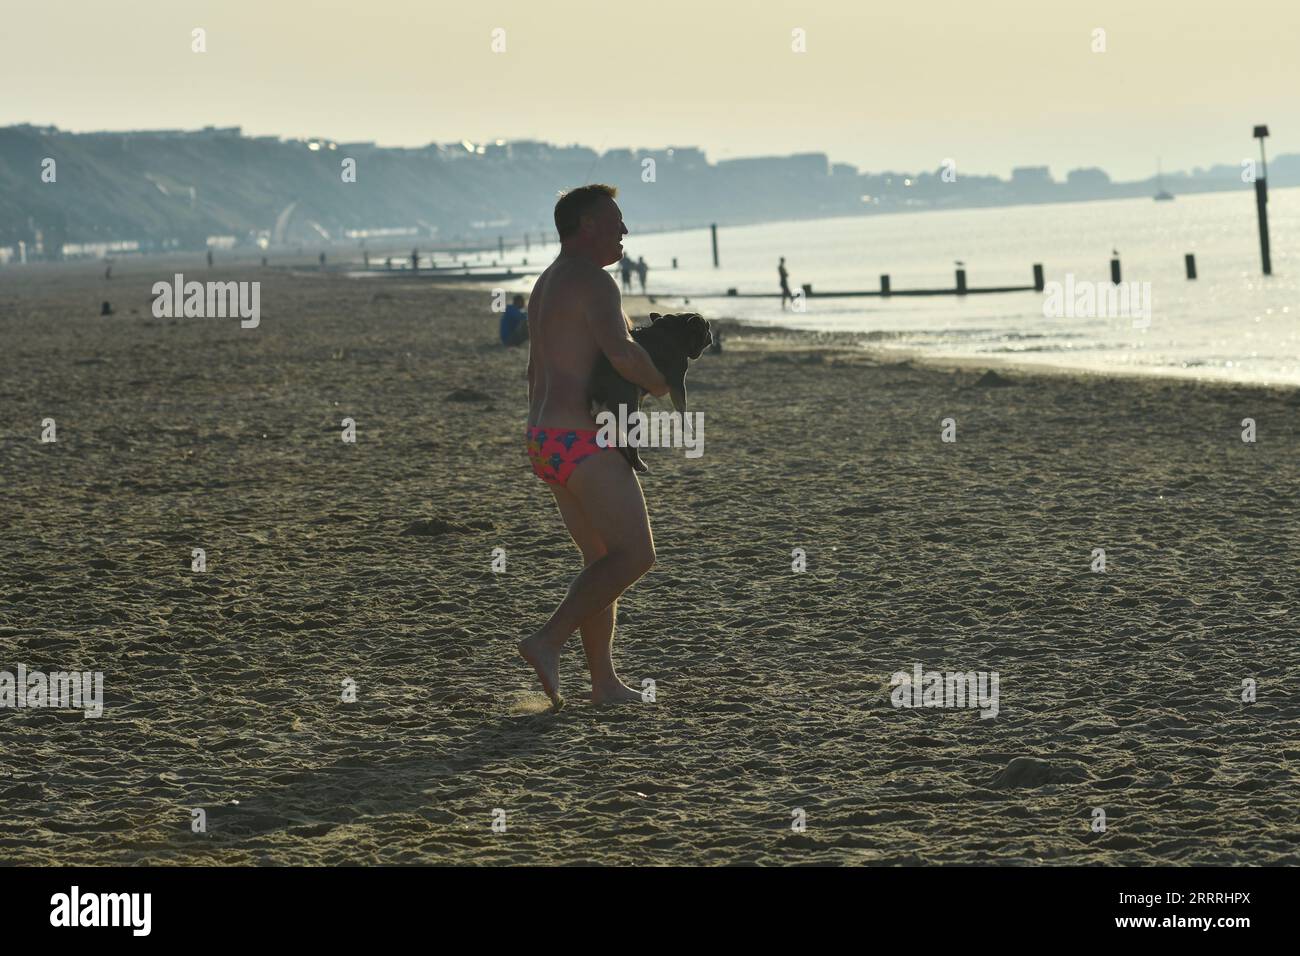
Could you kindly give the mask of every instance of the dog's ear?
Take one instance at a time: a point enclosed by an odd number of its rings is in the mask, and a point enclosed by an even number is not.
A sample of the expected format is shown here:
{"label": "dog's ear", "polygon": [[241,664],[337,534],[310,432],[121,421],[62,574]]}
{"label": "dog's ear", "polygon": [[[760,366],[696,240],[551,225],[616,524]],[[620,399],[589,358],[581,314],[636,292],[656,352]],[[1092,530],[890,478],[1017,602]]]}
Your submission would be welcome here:
{"label": "dog's ear", "polygon": [[658,319],[663,318],[661,314],[655,312],[649,313],[649,317],[651,324],[654,324]]}

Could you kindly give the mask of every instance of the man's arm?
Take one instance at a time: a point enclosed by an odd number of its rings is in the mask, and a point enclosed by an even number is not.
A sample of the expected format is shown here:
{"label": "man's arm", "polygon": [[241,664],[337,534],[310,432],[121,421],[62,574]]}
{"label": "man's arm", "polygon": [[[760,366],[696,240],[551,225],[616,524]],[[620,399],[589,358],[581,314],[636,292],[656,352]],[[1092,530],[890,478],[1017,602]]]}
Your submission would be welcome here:
{"label": "man's arm", "polygon": [[621,306],[621,297],[617,282],[601,269],[601,275],[593,285],[587,310],[587,323],[599,347],[619,374],[658,398],[668,393],[668,385],[648,354],[631,336]]}

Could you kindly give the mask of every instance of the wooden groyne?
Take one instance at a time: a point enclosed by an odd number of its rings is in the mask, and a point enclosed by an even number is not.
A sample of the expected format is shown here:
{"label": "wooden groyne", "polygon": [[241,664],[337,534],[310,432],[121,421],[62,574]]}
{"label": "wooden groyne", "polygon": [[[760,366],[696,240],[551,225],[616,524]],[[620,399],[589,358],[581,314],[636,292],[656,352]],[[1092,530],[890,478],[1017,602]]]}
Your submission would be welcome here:
{"label": "wooden groyne", "polygon": [[[801,287],[804,298],[882,298],[938,296],[955,296],[1025,292],[1043,292],[1045,287],[1043,265],[1035,263],[1033,267],[1033,284],[980,287],[971,287],[967,285],[965,269],[957,269],[955,276],[955,285],[950,287],[915,289],[894,289],[887,273],[880,276],[880,288],[875,290],[847,290],[815,291],[811,284],[806,284]],[[723,292],[674,292],[654,293],[667,298],[737,298],[758,299],[783,298],[783,292],[749,293],[741,292],[736,288],[730,288]]]}

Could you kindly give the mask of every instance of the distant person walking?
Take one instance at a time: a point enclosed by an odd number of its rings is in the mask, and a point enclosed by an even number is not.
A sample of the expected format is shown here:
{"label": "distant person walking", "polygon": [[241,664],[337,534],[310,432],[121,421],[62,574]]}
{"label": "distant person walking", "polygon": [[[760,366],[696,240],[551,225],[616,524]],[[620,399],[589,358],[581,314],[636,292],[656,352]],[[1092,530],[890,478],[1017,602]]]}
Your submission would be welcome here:
{"label": "distant person walking", "polygon": [[631,277],[634,264],[628,255],[624,253],[621,259],[620,264],[623,291],[630,293],[633,291]]}
{"label": "distant person walking", "polygon": [[413,250],[411,256],[412,270],[418,272],[419,266],[419,257],[418,248]]}
{"label": "distant person walking", "polygon": [[779,262],[778,269],[782,299],[781,304],[783,311],[786,309],[786,300],[789,299],[793,305],[793,296],[789,287],[788,276],[788,272],[785,266],[785,258],[781,257]]}
{"label": "distant person walking", "polygon": [[643,257],[639,257],[636,265],[636,269],[643,296],[646,291],[646,282],[648,270],[648,266]]}

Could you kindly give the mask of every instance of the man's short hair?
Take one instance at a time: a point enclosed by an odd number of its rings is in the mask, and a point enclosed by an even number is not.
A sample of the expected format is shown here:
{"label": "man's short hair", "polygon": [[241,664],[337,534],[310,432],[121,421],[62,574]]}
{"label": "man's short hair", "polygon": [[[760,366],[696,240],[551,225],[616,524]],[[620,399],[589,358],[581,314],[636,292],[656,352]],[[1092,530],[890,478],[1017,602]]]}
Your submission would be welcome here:
{"label": "man's short hair", "polygon": [[554,220],[560,239],[566,239],[578,231],[581,217],[592,212],[602,198],[615,199],[618,188],[604,184],[591,184],[572,189],[562,194],[554,207]]}

